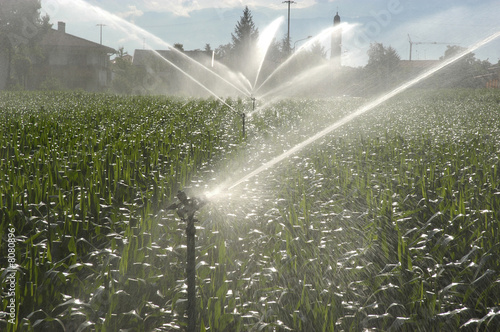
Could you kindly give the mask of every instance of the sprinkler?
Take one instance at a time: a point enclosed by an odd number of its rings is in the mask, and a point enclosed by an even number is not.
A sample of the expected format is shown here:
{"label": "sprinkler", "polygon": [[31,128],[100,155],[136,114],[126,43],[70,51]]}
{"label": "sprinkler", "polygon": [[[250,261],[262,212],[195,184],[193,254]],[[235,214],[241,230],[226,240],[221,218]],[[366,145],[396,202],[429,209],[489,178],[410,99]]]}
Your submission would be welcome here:
{"label": "sprinkler", "polygon": [[187,287],[187,302],[188,300],[187,311],[188,324],[187,331],[190,332],[194,332],[196,329],[196,282],[195,259],[195,232],[196,234],[195,223],[197,220],[193,217],[197,211],[207,203],[205,200],[194,198],[188,198],[186,194],[182,191],[177,192],[178,203],[174,203],[167,207],[167,210],[175,210],[180,218],[187,223],[186,231],[187,239],[187,254],[186,265]]}
{"label": "sprinkler", "polygon": [[241,112],[242,124],[242,135],[244,139],[245,137],[245,122],[246,114],[243,112]]}
{"label": "sprinkler", "polygon": [[[243,112],[240,113],[240,114],[242,121],[242,134],[243,138],[245,138],[246,132],[245,133],[245,128],[246,114]],[[256,99],[252,94],[250,98],[252,101],[252,112],[249,114],[252,114],[255,110]]]}

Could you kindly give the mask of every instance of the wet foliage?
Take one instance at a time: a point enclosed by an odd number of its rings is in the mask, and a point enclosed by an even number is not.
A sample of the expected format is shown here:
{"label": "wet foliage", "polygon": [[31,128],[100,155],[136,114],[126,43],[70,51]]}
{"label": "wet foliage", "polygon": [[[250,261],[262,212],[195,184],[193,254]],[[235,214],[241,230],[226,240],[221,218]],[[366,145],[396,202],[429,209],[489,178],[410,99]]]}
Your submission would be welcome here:
{"label": "wet foliage", "polygon": [[[7,247],[7,227],[15,228],[16,240],[18,328],[55,331],[64,327],[70,331],[81,329],[116,330],[120,327],[139,324],[147,330],[156,324],[150,323],[158,318],[169,321],[164,298],[173,298],[175,280],[182,278],[182,258],[174,253],[182,243],[174,218],[153,223],[152,214],[159,209],[159,202],[168,201],[197,172],[203,172],[209,162],[240,141],[239,119],[215,101],[179,100],[156,98],[135,98],[88,94],[58,93],[49,94],[29,93],[6,93],[1,95],[0,168],[0,215],[2,235],[2,253]],[[2,257],[2,286],[6,276],[7,256]],[[155,260],[146,262],[144,257],[150,257]],[[148,316],[148,325],[142,321]]]}
{"label": "wet foliage", "polygon": [[[348,123],[326,137],[246,183],[231,197],[210,202],[197,216],[197,294],[200,331],[391,331],[494,330],[500,328],[500,239],[498,231],[500,204],[500,121],[500,94],[495,91],[465,91],[407,92]],[[366,101],[360,99],[298,100],[280,102],[248,119],[247,139],[241,138],[240,117],[218,101],[75,94],[0,94],[0,206],[2,253],[6,247],[7,227],[16,228],[17,289],[18,318],[16,327],[0,320],[1,329],[35,331],[176,331],[186,327],[185,226],[177,215],[165,208],[179,188],[198,193],[224,179],[237,180],[239,174],[252,169],[342,117]],[[4,258],[1,265],[2,291],[6,289],[7,262]],[[227,101],[235,107],[245,107],[241,102]]]}

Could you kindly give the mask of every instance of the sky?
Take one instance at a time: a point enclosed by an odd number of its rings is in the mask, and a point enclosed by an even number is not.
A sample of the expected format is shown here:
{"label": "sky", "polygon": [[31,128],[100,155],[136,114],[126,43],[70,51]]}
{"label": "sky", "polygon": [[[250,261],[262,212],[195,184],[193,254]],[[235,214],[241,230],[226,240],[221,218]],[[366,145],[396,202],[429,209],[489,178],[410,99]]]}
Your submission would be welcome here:
{"label": "sky", "polygon": [[[395,48],[402,60],[408,60],[410,48],[409,36],[413,42],[412,60],[435,60],[443,55],[448,45],[468,47],[500,30],[500,0],[425,0],[421,1],[401,0],[295,0],[290,5],[290,31],[291,45],[301,46],[309,36],[316,36],[333,25],[333,18],[337,12],[346,25],[343,29],[342,50],[342,65],[355,67],[364,66],[368,59],[367,52],[371,43],[378,43]],[[280,41],[287,33],[288,4],[280,0],[61,0],[42,0],[42,12],[49,15],[55,29],[58,21],[66,21],[66,32],[95,42],[100,41],[100,27],[96,24],[102,24],[102,41],[104,45],[117,49],[123,46],[125,51],[132,55],[135,49],[166,49],[175,43],[183,44],[185,50],[204,49],[207,43],[214,49],[231,41],[231,35],[246,6],[250,9],[255,25],[261,32],[277,18],[284,17],[283,23],[278,30],[275,37]],[[496,64],[500,59],[500,40],[496,40],[474,51],[477,58]],[[329,38],[324,38],[321,43],[328,54],[330,49]]]}

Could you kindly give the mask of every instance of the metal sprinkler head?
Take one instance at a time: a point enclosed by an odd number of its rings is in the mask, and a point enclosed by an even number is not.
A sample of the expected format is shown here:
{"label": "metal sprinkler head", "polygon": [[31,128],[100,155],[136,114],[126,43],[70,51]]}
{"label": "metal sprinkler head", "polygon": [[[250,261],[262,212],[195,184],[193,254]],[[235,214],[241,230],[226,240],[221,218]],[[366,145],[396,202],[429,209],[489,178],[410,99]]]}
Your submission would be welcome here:
{"label": "metal sprinkler head", "polygon": [[194,197],[190,198],[186,195],[186,193],[182,191],[178,191],[177,195],[176,195],[179,202],[171,204],[167,208],[167,210],[177,210],[177,214],[184,220],[193,218],[195,213],[205,205],[209,202],[204,199]]}

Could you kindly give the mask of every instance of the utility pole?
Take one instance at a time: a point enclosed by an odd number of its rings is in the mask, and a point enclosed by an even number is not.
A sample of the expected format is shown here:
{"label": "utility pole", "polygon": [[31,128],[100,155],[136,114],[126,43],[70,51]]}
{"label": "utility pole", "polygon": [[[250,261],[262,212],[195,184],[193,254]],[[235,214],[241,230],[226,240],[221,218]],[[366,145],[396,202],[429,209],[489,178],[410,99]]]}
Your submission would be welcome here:
{"label": "utility pole", "polygon": [[292,3],[295,3],[295,1],[292,1],[289,0],[281,2],[283,3],[287,3],[288,5],[288,22],[287,39],[287,51],[289,54],[291,50],[290,43],[290,7]]}
{"label": "utility pole", "polygon": [[102,46],[102,30],[103,26],[107,26],[104,24],[97,24],[95,25],[100,27],[100,43]]}

